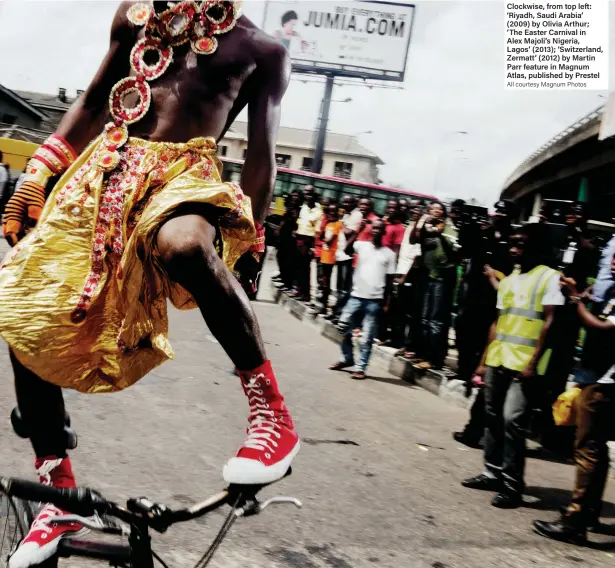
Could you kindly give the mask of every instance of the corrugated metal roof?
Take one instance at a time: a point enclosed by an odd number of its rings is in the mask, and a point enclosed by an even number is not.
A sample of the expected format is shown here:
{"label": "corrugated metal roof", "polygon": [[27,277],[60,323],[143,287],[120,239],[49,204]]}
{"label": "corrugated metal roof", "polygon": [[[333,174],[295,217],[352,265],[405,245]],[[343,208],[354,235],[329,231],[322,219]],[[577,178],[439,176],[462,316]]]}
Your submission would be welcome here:
{"label": "corrugated metal roof", "polygon": [[22,92],[18,91],[13,91],[1,85],[0,86],[0,91],[14,101],[24,108],[28,112],[34,115],[41,120],[45,119],[47,117],[37,109],[34,104],[31,103],[28,98],[23,96]]}
{"label": "corrugated metal roof", "polygon": [[[325,152],[344,154],[372,159],[378,165],[384,164],[380,157],[359,143],[356,136],[347,135],[335,133],[327,133],[325,148]],[[286,146],[294,148],[309,149],[313,149],[315,138],[315,132],[311,130],[285,127],[281,126],[278,131],[277,142],[277,146]],[[228,134],[234,134],[240,136],[243,140],[247,140],[247,122],[241,121],[237,121],[232,124]]]}
{"label": "corrugated metal roof", "polygon": [[36,107],[49,107],[61,110],[67,111],[75,99],[67,98],[65,103],[58,98],[58,94],[54,95],[42,93],[26,91],[13,91],[32,105]]}

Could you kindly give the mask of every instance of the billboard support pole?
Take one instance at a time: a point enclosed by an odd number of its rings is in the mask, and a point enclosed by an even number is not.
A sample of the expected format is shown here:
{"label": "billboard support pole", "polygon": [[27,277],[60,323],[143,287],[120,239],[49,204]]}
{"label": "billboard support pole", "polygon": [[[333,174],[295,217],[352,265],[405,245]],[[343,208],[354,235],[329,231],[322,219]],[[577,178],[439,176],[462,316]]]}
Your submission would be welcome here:
{"label": "billboard support pole", "polygon": [[335,76],[329,73],[326,78],[325,91],[322,101],[318,127],[318,132],[312,166],[312,172],[320,174],[322,170],[323,162],[323,158],[327,131]]}

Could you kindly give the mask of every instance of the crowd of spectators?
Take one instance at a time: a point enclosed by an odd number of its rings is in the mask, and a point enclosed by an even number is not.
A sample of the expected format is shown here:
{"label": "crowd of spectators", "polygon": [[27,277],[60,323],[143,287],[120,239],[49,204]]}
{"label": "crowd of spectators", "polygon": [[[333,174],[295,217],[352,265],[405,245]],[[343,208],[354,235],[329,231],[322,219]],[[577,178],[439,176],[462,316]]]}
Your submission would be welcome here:
{"label": "crowd of spectators", "polygon": [[[279,234],[277,286],[306,303],[309,308],[337,324],[344,336],[339,360],[329,367],[337,371],[352,367],[352,378],[364,380],[374,342],[391,346],[419,372],[434,370],[448,377],[454,374],[445,364],[452,346],[457,351],[456,377],[466,384],[466,394],[477,393],[467,426],[453,435],[458,442],[474,447],[484,447],[484,472],[463,482],[466,487],[496,491],[492,504],[500,508],[515,508],[523,503],[526,438],[533,434],[545,448],[561,452],[573,447],[577,473],[572,501],[556,522],[535,521],[534,529],[544,536],[569,542],[585,543],[587,531],[600,528],[600,510],[608,466],[607,440],[615,438],[615,425],[610,418],[615,409],[615,353],[608,347],[615,337],[615,236],[604,246],[589,234],[584,203],[546,204],[539,218],[525,225],[516,224],[518,214],[515,204],[501,199],[490,216],[485,208],[468,205],[458,199],[447,208],[443,203],[401,199],[388,202],[383,218],[375,214],[370,200],[344,196],[340,203],[318,198],[311,187],[289,194]],[[568,387],[571,375],[581,393],[575,403],[576,430],[555,425],[551,406]],[[359,358],[354,363],[353,336],[361,335]],[[317,294],[311,294],[311,270],[317,271]]]}
{"label": "crowd of spectators", "polygon": [[[457,268],[461,262],[459,238],[463,204],[461,200],[453,202],[449,216],[445,205],[439,202],[424,203],[419,200],[402,199],[388,201],[384,217],[376,215],[370,198],[356,199],[348,194],[338,203],[316,196],[312,187],[308,185],[302,192],[295,190],[286,199],[284,215],[279,229],[278,250],[279,273],[276,285],[326,318],[346,329],[349,316],[341,320],[350,298],[377,301],[366,321],[353,319],[355,325],[364,324],[364,344],[371,346],[372,340],[399,349],[398,354],[412,360],[423,370],[443,368],[448,348],[448,338],[457,280]],[[370,278],[377,273],[372,262],[365,261],[366,271],[358,270],[368,250],[360,243],[371,243],[384,250],[375,256],[387,260],[383,283]],[[312,272],[316,273],[317,291],[316,298],[312,293]],[[363,373],[366,369],[359,365],[356,370]],[[331,302],[333,288],[336,301]],[[367,311],[363,305],[358,313]]]}

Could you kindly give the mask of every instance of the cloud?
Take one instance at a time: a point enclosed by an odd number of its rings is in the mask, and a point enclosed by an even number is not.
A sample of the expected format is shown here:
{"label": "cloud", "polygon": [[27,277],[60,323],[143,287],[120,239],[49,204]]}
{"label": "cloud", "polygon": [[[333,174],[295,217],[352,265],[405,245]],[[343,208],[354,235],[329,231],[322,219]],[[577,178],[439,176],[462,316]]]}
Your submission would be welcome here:
{"label": "cloud", "polygon": [[[333,99],[353,98],[351,103],[333,103],[329,131],[357,134],[361,143],[379,154],[386,163],[381,169],[383,180],[419,191],[476,198],[488,204],[496,199],[505,179],[520,162],[551,137],[601,104],[596,91],[512,91],[504,88],[504,2],[499,1],[417,1],[416,17],[405,82],[400,89],[382,89],[363,86],[336,86]],[[86,87],[108,47],[110,23],[118,2],[53,2],[6,0],[0,3],[0,72],[3,84],[10,88],[55,93],[60,85],[72,91]],[[295,76],[284,101],[282,121],[284,125],[306,128],[315,127],[324,84],[301,82],[302,76]],[[262,23],[263,1],[247,1],[245,13],[258,24]],[[615,37],[615,18],[610,18],[611,36]],[[615,62],[615,42],[611,42],[611,60]],[[454,133],[461,130],[469,133],[463,136]]]}

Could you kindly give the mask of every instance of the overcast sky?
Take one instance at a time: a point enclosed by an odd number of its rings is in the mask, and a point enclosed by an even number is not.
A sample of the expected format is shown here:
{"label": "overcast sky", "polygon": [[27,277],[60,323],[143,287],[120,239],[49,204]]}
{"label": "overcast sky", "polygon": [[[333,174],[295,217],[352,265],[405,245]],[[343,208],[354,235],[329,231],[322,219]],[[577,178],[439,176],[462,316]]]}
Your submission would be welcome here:
{"label": "overcast sky", "polygon": [[[358,135],[360,142],[378,154],[386,164],[380,169],[384,183],[397,184],[409,189],[448,196],[474,197],[490,205],[497,197],[504,181],[520,162],[551,137],[602,104],[605,91],[517,91],[504,89],[504,2],[499,0],[452,1],[418,0],[405,80],[399,89],[371,89],[361,86],[336,86],[333,99],[353,98],[350,103],[334,103],[329,131]],[[8,88],[53,93],[62,85],[71,93],[86,87],[107,48],[110,21],[119,1],[52,1],[0,0],[0,82]],[[282,125],[311,129],[315,125],[323,89],[323,84],[301,82],[301,75],[296,75],[283,104]],[[611,90],[615,89],[615,1],[611,1],[610,20]],[[258,24],[262,23],[264,1],[248,0],[245,12]],[[468,135],[454,134],[466,130]]]}

